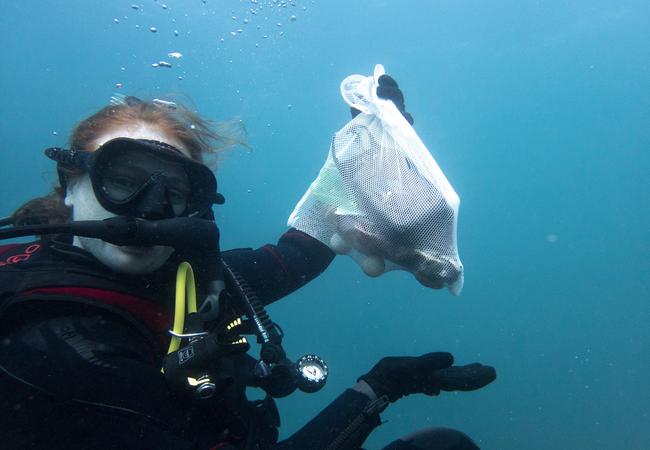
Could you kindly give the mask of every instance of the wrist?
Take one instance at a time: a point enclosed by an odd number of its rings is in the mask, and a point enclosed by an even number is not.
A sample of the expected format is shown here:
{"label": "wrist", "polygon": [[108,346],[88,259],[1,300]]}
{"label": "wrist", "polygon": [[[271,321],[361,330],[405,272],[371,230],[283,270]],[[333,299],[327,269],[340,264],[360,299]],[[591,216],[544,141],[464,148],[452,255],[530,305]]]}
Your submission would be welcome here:
{"label": "wrist", "polygon": [[352,388],[354,390],[365,395],[371,400],[375,401],[378,397],[374,390],[372,388],[367,382],[363,380],[359,380]]}

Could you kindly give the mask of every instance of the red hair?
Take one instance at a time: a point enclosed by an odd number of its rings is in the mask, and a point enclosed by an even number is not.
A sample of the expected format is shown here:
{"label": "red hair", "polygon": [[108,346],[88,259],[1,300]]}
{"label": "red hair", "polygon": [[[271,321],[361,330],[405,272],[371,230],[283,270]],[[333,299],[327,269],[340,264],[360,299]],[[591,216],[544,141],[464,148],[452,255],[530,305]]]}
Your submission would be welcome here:
{"label": "red hair", "polygon": [[[143,101],[133,97],[127,97],[118,104],[106,106],[94,114],[78,123],[72,132],[69,141],[70,148],[83,151],[94,151],[95,141],[101,136],[118,128],[135,124],[144,124],[152,126],[182,145],[189,153],[191,158],[205,164],[207,156],[240,144],[246,146],[244,128],[240,121],[213,123],[207,121],[181,104],[175,103],[171,105],[163,102]],[[71,209],[64,205],[64,191],[58,184],[50,194],[30,200],[16,210],[13,216],[16,225],[40,223],[65,223],[71,220]],[[67,170],[65,175],[73,177],[81,173]]]}

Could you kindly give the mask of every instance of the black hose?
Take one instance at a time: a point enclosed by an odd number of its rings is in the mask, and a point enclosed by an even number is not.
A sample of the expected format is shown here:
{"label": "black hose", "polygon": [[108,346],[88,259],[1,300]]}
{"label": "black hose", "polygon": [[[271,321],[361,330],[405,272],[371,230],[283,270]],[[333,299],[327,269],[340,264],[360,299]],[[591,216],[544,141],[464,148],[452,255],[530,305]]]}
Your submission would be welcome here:
{"label": "black hose", "polygon": [[278,328],[270,318],[263,304],[259,299],[256,293],[249,286],[245,279],[238,274],[224,261],[222,261],[223,268],[228,275],[245,306],[251,319],[256,325],[259,332],[259,336],[264,343],[270,342],[276,344],[280,344],[282,335],[278,332]]}
{"label": "black hose", "polygon": [[9,217],[0,218],[0,227],[4,227],[10,225],[14,225],[15,221],[15,218],[12,216],[7,216]]}

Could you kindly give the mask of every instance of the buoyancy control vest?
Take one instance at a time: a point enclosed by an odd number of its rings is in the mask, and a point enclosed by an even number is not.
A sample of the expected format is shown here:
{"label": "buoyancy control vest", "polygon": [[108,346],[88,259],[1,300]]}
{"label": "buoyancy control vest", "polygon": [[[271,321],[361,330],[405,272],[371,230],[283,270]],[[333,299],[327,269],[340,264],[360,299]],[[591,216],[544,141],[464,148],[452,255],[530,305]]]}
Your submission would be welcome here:
{"label": "buoyancy control vest", "polygon": [[91,255],[82,249],[62,242],[41,240],[27,243],[0,245],[0,326],[10,315],[17,314],[21,308],[43,301],[83,304],[117,314],[156,341],[162,351],[168,342],[167,331],[170,327],[173,302],[174,265],[168,262],[159,270],[150,275],[131,276],[114,272],[100,263]]}
{"label": "buoyancy control vest", "polygon": [[[146,338],[154,352],[150,362],[158,367],[169,343],[168,331],[171,327],[174,295],[176,262],[174,258],[150,275],[131,276],[114,272],[104,266],[85,250],[59,241],[40,240],[27,243],[0,245],[0,335],[20,322],[29,321],[33,312],[41,308],[76,307],[97,309],[103,314],[116,315],[128,322]],[[269,396],[263,401],[247,402],[243,390],[226,407],[230,417],[223,417],[225,411],[214,411],[225,423],[213,423],[214,428],[228,427],[229,436],[245,448],[254,448],[260,441],[270,445],[276,441],[279,417],[273,401]]]}

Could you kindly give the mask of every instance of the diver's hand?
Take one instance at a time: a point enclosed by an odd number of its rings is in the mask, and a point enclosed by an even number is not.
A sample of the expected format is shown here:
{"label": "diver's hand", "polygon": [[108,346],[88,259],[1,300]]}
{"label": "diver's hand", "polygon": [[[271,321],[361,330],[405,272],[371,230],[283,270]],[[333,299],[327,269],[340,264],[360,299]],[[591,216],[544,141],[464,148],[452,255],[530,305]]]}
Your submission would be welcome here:
{"label": "diver's hand", "polygon": [[496,377],[496,372],[494,368],[476,363],[465,366],[453,366],[453,356],[446,352],[435,352],[416,357],[385,357],[367,373],[359,378],[367,383],[378,397],[385,395],[393,402],[406,395],[417,393],[423,393],[427,395],[438,395],[441,390],[448,391],[461,390],[465,391],[479,389],[493,381]]}
{"label": "diver's hand", "polygon": [[440,384],[440,390],[447,391],[472,391],[482,388],[496,379],[496,372],[494,368],[490,366],[486,366],[479,363],[473,363],[462,366],[453,366],[437,371],[436,374]]}
{"label": "diver's hand", "polygon": [[[380,76],[378,80],[377,95],[380,98],[392,101],[410,125],[414,125],[414,120],[410,113],[405,111],[405,107],[404,96],[397,83],[393,78],[385,74]],[[351,107],[351,113],[353,119],[361,112],[358,109]]]}

